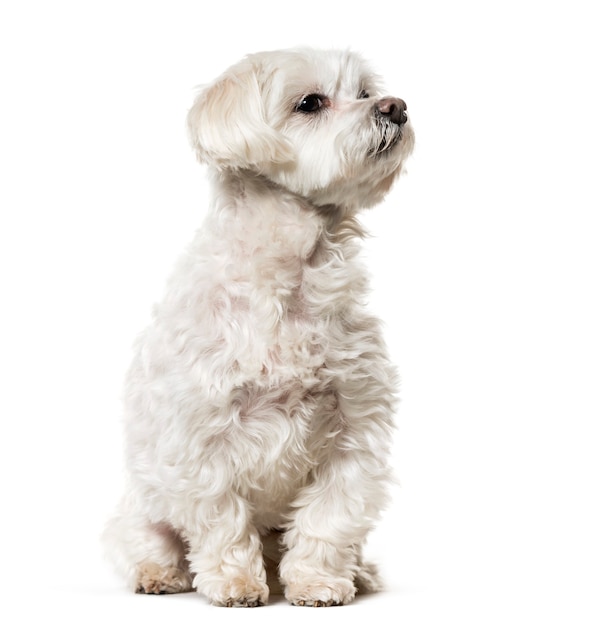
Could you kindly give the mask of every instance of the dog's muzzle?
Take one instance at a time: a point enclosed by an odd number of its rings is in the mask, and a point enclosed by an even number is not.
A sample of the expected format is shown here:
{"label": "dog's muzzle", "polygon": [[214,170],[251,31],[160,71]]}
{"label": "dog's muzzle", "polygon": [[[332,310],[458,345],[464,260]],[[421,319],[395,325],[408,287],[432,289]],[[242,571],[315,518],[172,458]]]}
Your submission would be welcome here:
{"label": "dog's muzzle", "polygon": [[374,103],[372,111],[378,132],[374,144],[369,151],[369,154],[374,155],[388,154],[394,146],[398,144],[403,135],[403,129],[408,120],[408,116],[406,112],[407,107],[406,103],[402,99],[391,97],[384,97]]}

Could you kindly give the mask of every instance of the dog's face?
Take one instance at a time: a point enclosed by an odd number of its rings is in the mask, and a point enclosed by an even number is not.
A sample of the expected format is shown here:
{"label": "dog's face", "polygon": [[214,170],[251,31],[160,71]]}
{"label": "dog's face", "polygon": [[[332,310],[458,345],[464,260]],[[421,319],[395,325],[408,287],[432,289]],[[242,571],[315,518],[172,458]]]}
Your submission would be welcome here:
{"label": "dog's face", "polygon": [[254,54],[232,67],[199,95],[188,116],[191,139],[200,159],[220,169],[248,170],[259,173],[317,205],[338,204],[353,208],[374,205],[387,192],[414,146],[414,137],[403,100],[384,96],[378,79],[359,55],[350,52],[303,50],[288,50]]}

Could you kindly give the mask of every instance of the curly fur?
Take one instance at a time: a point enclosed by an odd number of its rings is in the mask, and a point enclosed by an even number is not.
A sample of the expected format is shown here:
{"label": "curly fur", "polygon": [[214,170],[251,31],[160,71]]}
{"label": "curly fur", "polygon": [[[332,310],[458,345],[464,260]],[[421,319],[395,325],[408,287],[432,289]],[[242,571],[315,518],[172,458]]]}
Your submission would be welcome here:
{"label": "curly fur", "polygon": [[[283,550],[278,572],[288,600],[296,605],[325,606],[350,602],[358,587],[377,588],[376,572],[362,562],[360,549],[386,501],[396,379],[376,319],[364,309],[367,276],[358,259],[361,231],[355,212],[380,200],[389,189],[414,143],[410,123],[398,125],[378,114],[380,83],[357,54],[334,51],[291,50],[250,55],[201,92],[188,115],[191,140],[200,160],[209,165],[214,193],[208,217],[176,268],[151,325],[139,339],[126,383],[125,408],[127,490],[104,535],[109,553],[134,590],[147,593],[165,593],[197,589],[215,604],[227,606],[255,606],[267,603],[268,592],[262,542],[279,539]],[[311,92],[325,96],[320,112],[302,112],[297,104]]]}

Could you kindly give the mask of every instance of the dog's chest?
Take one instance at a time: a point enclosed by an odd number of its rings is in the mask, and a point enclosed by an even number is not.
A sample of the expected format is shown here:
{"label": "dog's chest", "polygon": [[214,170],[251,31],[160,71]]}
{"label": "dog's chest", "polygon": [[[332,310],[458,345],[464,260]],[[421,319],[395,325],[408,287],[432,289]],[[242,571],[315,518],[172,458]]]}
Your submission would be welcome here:
{"label": "dog's chest", "polygon": [[254,506],[259,518],[259,523],[265,526],[275,526],[280,520],[279,516],[285,512],[301,487],[309,481],[310,473],[330,448],[334,437],[338,431],[337,399],[332,391],[308,391],[300,379],[283,381],[278,387],[265,388],[255,383],[245,385],[234,392],[230,407],[230,430],[234,436],[228,436],[228,462],[233,466],[239,492]]}
{"label": "dog's chest", "polygon": [[334,254],[335,250],[324,249],[319,255],[318,263],[297,263],[292,272],[277,273],[276,277],[260,286],[259,298],[251,298],[246,332],[254,337],[251,346],[259,353],[247,356],[254,365],[259,364],[257,378],[266,385],[275,385],[285,380],[300,380],[304,388],[318,383],[329,353],[341,351],[342,329],[345,321],[358,316],[358,301],[367,281],[360,266],[344,254]]}
{"label": "dog's chest", "polygon": [[301,381],[302,388],[308,388],[317,383],[319,370],[323,367],[328,344],[328,339],[325,335],[324,325],[303,315],[297,318],[289,314],[285,319],[280,320],[273,332],[265,338],[266,350],[259,374],[258,379],[265,384],[283,385],[283,381],[296,380]]}
{"label": "dog's chest", "polygon": [[331,294],[334,286],[325,280],[320,271],[315,285],[310,279],[312,273],[299,267],[289,281],[287,275],[285,284],[272,280],[260,285],[249,282],[246,296],[233,302],[231,309],[231,324],[229,341],[235,345],[234,357],[236,364],[235,369],[243,381],[254,380],[266,387],[277,387],[286,381],[299,380],[304,388],[310,387],[317,382],[332,341],[337,333],[332,332],[340,310],[345,296],[340,289]]}

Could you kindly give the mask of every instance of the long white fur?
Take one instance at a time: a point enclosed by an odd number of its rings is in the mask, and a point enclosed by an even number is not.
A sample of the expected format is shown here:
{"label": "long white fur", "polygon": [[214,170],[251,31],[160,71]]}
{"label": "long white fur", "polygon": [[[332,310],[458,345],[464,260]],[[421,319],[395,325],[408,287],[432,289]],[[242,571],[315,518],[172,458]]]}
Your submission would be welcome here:
{"label": "long white fur", "polygon": [[[280,534],[283,554],[278,572],[289,602],[318,606],[350,602],[358,587],[377,587],[374,570],[361,562],[361,548],[385,503],[391,473],[388,463],[397,380],[375,319],[365,309],[367,276],[358,259],[361,231],[355,212],[382,200],[414,145],[409,121],[395,146],[385,154],[373,154],[380,141],[372,107],[382,94],[378,80],[358,54],[338,51],[289,50],[250,55],[201,92],[188,116],[191,139],[200,160],[210,165],[213,196],[209,215],[174,272],[151,325],[136,342],[136,353],[126,381],[125,407],[127,490],[104,535],[108,552],[133,589],[150,593],[184,591],[193,587],[220,606],[252,606],[267,603],[268,594],[261,542],[269,533]],[[300,99],[311,92],[327,96],[326,109],[314,115],[295,111]],[[370,98],[357,98],[364,89]]]}

